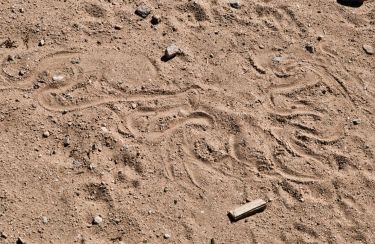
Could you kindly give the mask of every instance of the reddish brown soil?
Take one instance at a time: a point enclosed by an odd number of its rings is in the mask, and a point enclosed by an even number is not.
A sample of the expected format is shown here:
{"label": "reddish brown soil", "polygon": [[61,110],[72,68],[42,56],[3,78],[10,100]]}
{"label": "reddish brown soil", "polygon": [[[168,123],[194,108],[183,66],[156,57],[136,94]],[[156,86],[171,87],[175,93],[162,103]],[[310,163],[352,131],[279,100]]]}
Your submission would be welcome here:
{"label": "reddish brown soil", "polygon": [[[19,237],[26,243],[209,243],[212,238],[219,243],[373,243],[375,230],[375,55],[371,55],[371,49],[375,48],[375,1],[370,0],[355,8],[341,5],[333,0],[311,0],[289,1],[283,0],[243,1],[240,9],[230,7],[228,0],[146,0],[142,2],[130,0],[15,0],[2,0],[0,4],[0,55],[1,59],[0,92],[0,243],[15,243]],[[227,212],[244,203],[259,198],[269,201],[265,211],[234,223],[228,219]],[[166,62],[161,60],[165,49],[172,44],[177,45],[184,53]],[[133,13],[141,2],[151,9],[151,14],[144,19]],[[161,24],[152,26],[151,15],[161,15]],[[103,218],[101,224],[92,224],[95,216]]]}

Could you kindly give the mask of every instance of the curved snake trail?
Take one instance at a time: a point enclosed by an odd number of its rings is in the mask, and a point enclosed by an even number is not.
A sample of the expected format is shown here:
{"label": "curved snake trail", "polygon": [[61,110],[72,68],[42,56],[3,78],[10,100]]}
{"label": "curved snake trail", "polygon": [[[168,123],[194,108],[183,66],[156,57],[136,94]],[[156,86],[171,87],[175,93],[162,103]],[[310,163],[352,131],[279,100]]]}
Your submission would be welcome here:
{"label": "curved snake trail", "polygon": [[[269,102],[270,100],[269,112],[272,116],[281,119],[289,124],[305,131],[307,133],[299,133],[297,136],[303,140],[307,139],[310,141],[316,142],[322,145],[331,145],[341,139],[340,133],[328,138],[321,137],[314,127],[307,126],[298,122],[297,123],[299,116],[306,116],[310,117],[315,121],[322,121],[324,117],[323,113],[310,110],[279,108],[276,109],[277,105],[275,98],[275,94],[288,94],[301,92],[310,87],[312,88],[320,83],[325,85],[328,89],[335,90],[339,90],[344,98],[348,98],[351,106],[355,107],[355,104],[347,89],[342,84],[338,83],[338,87],[333,83],[338,81],[336,79],[325,65],[311,61],[302,61],[299,63],[294,65],[294,69],[303,63],[305,72],[308,71],[312,72],[319,80],[313,80],[307,83],[298,80],[290,83],[270,86],[269,91]],[[287,140],[278,137],[276,132],[271,132],[270,135],[275,138],[278,143],[290,154],[294,157],[302,157],[310,160],[320,167],[325,165],[322,161],[325,157],[317,154],[305,144],[301,145],[298,138],[293,139],[294,135],[289,135]],[[312,177],[289,168],[284,166],[284,170],[277,169],[276,172],[290,180],[308,182],[321,180],[318,175]],[[327,83],[327,78],[324,74],[330,76],[331,83]],[[301,150],[297,149],[294,145],[305,147]],[[321,72],[316,71],[316,67],[322,70]],[[286,141],[290,141],[292,143],[287,143]]]}
{"label": "curved snake trail", "polygon": [[12,90],[29,91],[33,90],[32,84],[36,81],[39,75],[43,72],[48,71],[52,68],[60,69],[64,68],[69,70],[70,76],[65,80],[55,84],[48,84],[37,92],[37,99],[40,106],[49,111],[54,112],[63,112],[80,110],[111,103],[131,102],[142,101],[147,101],[164,98],[170,96],[176,96],[192,90],[201,88],[193,85],[189,87],[177,90],[165,90],[153,92],[145,92],[137,94],[122,94],[126,97],[121,97],[105,96],[97,98],[96,100],[76,105],[57,105],[51,104],[48,100],[48,96],[52,93],[60,93],[72,89],[82,78],[83,80],[84,70],[80,66],[70,63],[69,59],[81,53],[73,51],[59,51],[40,58],[36,68],[30,71],[30,74],[26,77],[16,78],[8,74],[2,68],[2,75],[4,79],[13,82],[21,83],[24,85],[16,86],[0,87],[0,91],[8,91]]}
{"label": "curved snake trail", "polygon": [[[62,51],[51,54],[49,54],[43,57],[33,61],[37,62],[36,68],[31,69],[29,73],[25,76],[19,77],[14,77],[14,75],[9,74],[4,70],[4,66],[6,66],[6,62],[9,62],[5,59],[4,59],[1,65],[2,67],[1,71],[1,75],[5,82],[23,83],[23,85],[21,86],[13,86],[1,87],[0,90],[1,91],[15,90],[28,91],[33,90],[32,84],[37,80],[38,75],[43,71],[50,66],[50,63],[44,63],[49,61],[49,59],[51,59],[56,60],[55,56],[66,55],[71,55],[79,53],[77,52]],[[61,57],[58,58],[68,58],[63,56]]]}
{"label": "curved snake trail", "polygon": [[[40,106],[49,111],[54,112],[69,112],[86,109],[102,105],[113,103],[136,102],[155,101],[153,100],[163,99],[167,97],[183,94],[191,90],[185,90],[187,91],[181,90],[183,91],[173,91],[174,95],[137,95],[129,95],[126,97],[122,98],[106,97],[99,99],[96,101],[89,102],[85,104],[78,105],[58,106],[49,105],[43,98],[39,97],[38,101],[39,101]],[[54,90],[49,89],[45,92],[48,93]],[[41,97],[45,94],[40,94]],[[195,89],[194,87],[190,89]]]}
{"label": "curved snake trail", "polygon": [[[177,129],[191,125],[198,125],[207,127],[210,130],[214,130],[217,126],[215,117],[228,116],[233,119],[233,123],[237,123],[235,118],[247,118],[246,122],[253,117],[251,113],[239,113],[225,108],[217,107],[205,103],[201,98],[195,99],[196,101],[179,104],[179,101],[189,96],[189,92],[194,90],[207,91],[221,94],[226,92],[219,89],[214,89],[210,86],[196,84],[182,89],[165,91],[156,91],[140,92],[136,94],[119,91],[117,97],[105,95],[97,98],[93,101],[70,105],[54,104],[49,99],[53,98],[51,93],[62,93],[74,88],[84,77],[84,69],[78,65],[67,63],[69,59],[80,53],[77,52],[58,52],[46,56],[40,59],[39,64],[30,74],[30,75],[22,80],[23,85],[19,89],[33,89],[25,85],[31,85],[39,76],[43,72],[52,68],[60,69],[65,68],[68,74],[68,79],[56,84],[48,84],[37,92],[37,98],[40,106],[49,111],[58,112],[75,111],[112,103],[135,102],[143,103],[149,101],[161,100],[166,98],[177,99],[176,109],[186,106],[188,106],[188,113],[168,123],[166,128],[159,131],[149,131],[146,133],[139,132],[132,123],[135,121],[134,118],[146,115],[156,118],[168,117],[171,113],[171,109],[156,108],[151,111],[140,111],[138,110],[129,117],[127,121],[129,130],[137,136],[144,136],[150,140],[156,140],[164,136],[171,136]],[[321,121],[323,114],[306,110],[286,110],[284,111],[272,111],[275,115],[288,120],[297,119],[301,116],[308,116]],[[281,169],[277,169],[275,173],[297,181],[312,181],[317,178],[291,171],[285,172]],[[270,87],[270,94],[283,93],[292,89],[297,92],[305,86],[295,82],[292,84]],[[281,143],[291,155],[302,157],[307,157],[313,160],[317,159],[310,155],[302,152],[289,144]],[[238,158],[234,150],[225,155],[219,160],[229,157],[238,164],[251,169],[251,165]],[[195,154],[191,147],[191,142],[187,138],[185,129],[184,132],[184,151],[195,161]],[[237,176],[219,169],[212,165],[207,165],[204,163],[196,163],[207,170],[214,170],[228,176],[237,178]],[[199,185],[189,170],[187,165],[184,165],[186,171],[194,184]],[[294,75],[302,72],[293,72],[295,66],[291,65],[285,69]],[[315,133],[314,137],[316,140],[324,142],[325,138],[317,137]],[[278,143],[283,142],[283,139],[278,138],[275,133],[274,137]],[[104,72],[104,69],[97,67],[98,72]],[[151,126],[157,126],[156,123],[151,120]],[[7,89],[18,89],[15,87],[8,87]],[[12,77],[5,77],[7,79],[11,81]],[[148,130],[153,129],[150,126]]]}

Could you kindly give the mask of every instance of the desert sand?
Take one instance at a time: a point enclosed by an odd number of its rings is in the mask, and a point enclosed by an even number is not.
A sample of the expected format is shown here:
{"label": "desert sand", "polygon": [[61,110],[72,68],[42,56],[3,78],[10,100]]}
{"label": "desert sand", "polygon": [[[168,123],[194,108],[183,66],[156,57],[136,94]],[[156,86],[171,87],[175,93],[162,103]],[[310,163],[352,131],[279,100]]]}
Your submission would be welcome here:
{"label": "desert sand", "polygon": [[[49,0],[2,0],[0,4],[0,234],[0,243],[85,243],[90,244],[113,243],[121,244],[146,243],[374,243],[375,232],[375,1],[371,0],[355,6],[346,6],[333,0],[299,1],[273,0],[235,2],[227,0]],[[255,199],[262,199],[268,203],[264,211],[232,223],[227,215],[229,211]]]}

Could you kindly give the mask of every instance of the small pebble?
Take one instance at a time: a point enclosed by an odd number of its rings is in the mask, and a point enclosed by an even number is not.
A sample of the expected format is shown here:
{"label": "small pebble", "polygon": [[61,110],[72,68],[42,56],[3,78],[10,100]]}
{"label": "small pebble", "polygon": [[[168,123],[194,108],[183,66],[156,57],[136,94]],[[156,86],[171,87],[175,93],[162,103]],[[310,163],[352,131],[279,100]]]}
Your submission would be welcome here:
{"label": "small pebble", "polygon": [[305,47],[307,51],[311,53],[315,53],[315,51],[316,51],[314,46],[310,43],[308,45],[307,43]]}
{"label": "small pebble", "polygon": [[50,132],[49,131],[45,131],[43,134],[44,139],[45,138],[48,138],[50,136]]}
{"label": "small pebble", "polygon": [[146,18],[151,12],[151,10],[145,5],[141,5],[139,6],[138,6],[135,12],[135,14],[143,18]]}
{"label": "small pebble", "polygon": [[40,40],[38,45],[40,46],[44,46],[45,45],[45,41],[43,39],[41,40]]}
{"label": "small pebble", "polygon": [[183,53],[181,49],[174,44],[170,45],[170,46],[166,48],[165,53],[163,57],[164,60],[167,61],[172,59],[178,55],[182,54]]}
{"label": "small pebble", "polygon": [[161,17],[158,15],[153,15],[151,20],[151,24],[154,25],[158,25],[161,21]]}
{"label": "small pebble", "polygon": [[66,147],[70,145],[70,139],[68,136],[64,138],[64,146]]}
{"label": "small pebble", "polygon": [[11,55],[8,55],[7,61],[12,62],[10,61],[15,61],[15,56]]}
{"label": "small pebble", "polygon": [[368,55],[372,55],[375,54],[375,52],[374,48],[370,45],[365,44],[364,46],[363,44],[363,49]]}
{"label": "small pebble", "polygon": [[171,238],[171,235],[167,233],[165,235],[164,233],[164,238],[167,239]]}
{"label": "small pebble", "polygon": [[49,223],[48,222],[48,218],[44,216],[42,218],[42,222],[45,224]]}
{"label": "small pebble", "polygon": [[137,103],[132,103],[131,106],[132,109],[136,109],[137,107]]}
{"label": "small pebble", "polygon": [[22,238],[18,238],[16,242],[16,244],[26,244],[26,240],[25,242]]}
{"label": "small pebble", "polygon": [[0,238],[7,239],[8,236],[7,235],[5,232],[0,232]]}
{"label": "small pebble", "polygon": [[279,56],[276,56],[272,58],[272,61],[275,63],[281,63],[283,60],[283,58]]}
{"label": "small pebble", "polygon": [[98,215],[94,217],[92,223],[95,225],[100,225],[103,221],[103,219]]}
{"label": "small pebble", "polygon": [[71,63],[74,64],[79,64],[80,63],[80,59],[76,58],[75,58],[71,60]]}
{"label": "small pebble", "polygon": [[359,125],[361,122],[361,120],[359,119],[353,119],[352,122],[354,125]]}
{"label": "small pebble", "polygon": [[53,81],[59,82],[64,80],[64,76],[62,75],[54,75],[52,78]]}
{"label": "small pebble", "polygon": [[231,0],[230,2],[230,6],[233,8],[238,9],[241,7],[241,4],[239,0]]}
{"label": "small pebble", "polygon": [[26,74],[26,70],[20,70],[19,73],[20,76],[24,76]]}
{"label": "small pebble", "polygon": [[120,25],[115,25],[114,28],[116,30],[121,30],[123,27]]}
{"label": "small pebble", "polygon": [[109,133],[109,131],[107,127],[103,126],[102,125],[101,129],[103,133]]}

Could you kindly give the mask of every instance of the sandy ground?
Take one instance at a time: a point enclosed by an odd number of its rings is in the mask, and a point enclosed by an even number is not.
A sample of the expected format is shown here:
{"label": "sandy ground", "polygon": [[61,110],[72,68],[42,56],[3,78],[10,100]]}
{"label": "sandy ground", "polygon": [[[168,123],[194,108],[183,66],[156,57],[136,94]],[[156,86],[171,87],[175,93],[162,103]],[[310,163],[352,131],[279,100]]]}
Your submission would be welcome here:
{"label": "sandy ground", "polygon": [[[133,0],[2,0],[0,4],[0,132],[0,243],[274,243],[374,243],[375,223],[375,53],[375,1],[370,0],[356,8],[341,5],[333,0],[284,0],[242,1],[240,8],[232,8],[227,0],[146,0],[142,2]],[[234,223],[230,222],[226,212],[258,197],[268,202],[265,211]],[[166,62],[161,59],[166,48],[174,43],[182,52]],[[134,13],[142,3],[152,12],[144,19]],[[160,23],[150,24],[153,16],[160,16]]]}

